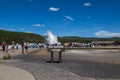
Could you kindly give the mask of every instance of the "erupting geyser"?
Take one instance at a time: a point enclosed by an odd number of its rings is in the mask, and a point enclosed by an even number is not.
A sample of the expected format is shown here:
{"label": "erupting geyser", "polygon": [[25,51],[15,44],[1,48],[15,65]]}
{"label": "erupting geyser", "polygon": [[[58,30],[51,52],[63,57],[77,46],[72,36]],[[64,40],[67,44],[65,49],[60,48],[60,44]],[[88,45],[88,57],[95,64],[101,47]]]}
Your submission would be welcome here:
{"label": "erupting geyser", "polygon": [[49,31],[47,31],[47,41],[49,45],[53,45],[58,44],[57,36],[56,36]]}
{"label": "erupting geyser", "polygon": [[[57,63],[61,63],[62,61],[62,52],[65,51],[64,47],[62,46],[60,42],[58,42],[57,37],[58,36],[56,36],[49,31],[47,31],[47,41],[49,45],[47,48],[48,52],[51,52],[51,60],[49,61],[45,61],[48,63],[55,63],[53,62]],[[58,61],[54,61],[54,57],[53,59],[54,56],[54,53],[58,53],[59,54],[59,58]]]}

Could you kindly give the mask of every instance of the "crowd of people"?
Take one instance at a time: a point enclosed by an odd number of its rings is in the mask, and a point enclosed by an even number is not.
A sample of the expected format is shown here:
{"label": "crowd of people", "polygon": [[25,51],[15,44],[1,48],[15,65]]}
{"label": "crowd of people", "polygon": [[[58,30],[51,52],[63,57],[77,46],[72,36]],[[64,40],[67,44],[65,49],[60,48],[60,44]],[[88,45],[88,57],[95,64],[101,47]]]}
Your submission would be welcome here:
{"label": "crowd of people", "polygon": [[79,48],[77,47],[83,48],[90,47],[94,47],[94,44],[88,43],[81,43],[75,42],[72,42],[68,43],[64,43],[64,46],[66,47],[70,47]]}
{"label": "crowd of people", "polygon": [[11,45],[9,45],[5,42],[3,41],[1,45],[2,51],[8,53],[8,50],[14,50],[12,51],[17,50],[18,50],[22,48],[23,47],[27,53],[28,48],[45,48],[46,46],[46,44],[42,43],[37,43],[39,44],[35,43],[32,43],[24,42],[23,45],[21,44],[16,43],[16,45],[14,41],[12,41]]}
{"label": "crowd of people", "polygon": [[[24,42],[23,45],[16,43],[16,45],[14,41],[12,41],[11,45],[7,45],[6,42],[2,42],[1,46],[2,44],[2,48],[3,52],[10,50],[15,50],[16,49],[17,50],[23,47],[24,47],[27,52],[28,48],[47,48],[48,44],[42,43],[37,43],[39,44],[35,43]],[[94,47],[94,45],[93,45],[89,43],[90,44],[86,43],[82,43],[72,42],[71,43],[67,43],[61,44],[62,43],[57,44],[53,44],[57,46],[59,45],[60,46],[61,45],[65,47],[77,47],[75,48],[79,47],[83,48],[88,47]]]}

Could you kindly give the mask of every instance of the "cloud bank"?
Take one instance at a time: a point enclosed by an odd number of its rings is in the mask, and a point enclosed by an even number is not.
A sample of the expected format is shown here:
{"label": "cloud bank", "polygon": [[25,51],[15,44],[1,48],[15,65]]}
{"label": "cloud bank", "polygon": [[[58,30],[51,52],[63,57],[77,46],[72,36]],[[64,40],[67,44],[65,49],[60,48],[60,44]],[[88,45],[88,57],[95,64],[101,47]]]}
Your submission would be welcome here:
{"label": "cloud bank", "polygon": [[98,37],[120,37],[120,33],[116,33],[105,31],[102,30],[97,32],[94,34]]}

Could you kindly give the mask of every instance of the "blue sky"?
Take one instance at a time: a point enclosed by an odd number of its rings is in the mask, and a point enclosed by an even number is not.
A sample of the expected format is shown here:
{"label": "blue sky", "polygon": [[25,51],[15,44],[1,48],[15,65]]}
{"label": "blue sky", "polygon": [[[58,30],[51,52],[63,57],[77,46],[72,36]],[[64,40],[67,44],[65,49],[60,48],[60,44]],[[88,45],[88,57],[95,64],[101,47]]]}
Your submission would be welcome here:
{"label": "blue sky", "polygon": [[120,0],[0,0],[0,29],[12,31],[24,32],[42,34],[40,35],[45,35],[48,30],[49,30],[58,36],[71,36],[90,37],[120,37]]}

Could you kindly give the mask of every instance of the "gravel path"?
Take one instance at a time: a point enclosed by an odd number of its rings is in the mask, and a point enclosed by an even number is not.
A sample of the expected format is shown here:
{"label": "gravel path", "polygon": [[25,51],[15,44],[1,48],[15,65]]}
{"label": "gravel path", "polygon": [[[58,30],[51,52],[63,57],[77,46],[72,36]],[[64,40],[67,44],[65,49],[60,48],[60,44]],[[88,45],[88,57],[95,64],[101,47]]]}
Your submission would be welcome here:
{"label": "gravel path", "polygon": [[[77,54],[72,54],[68,52],[63,53],[63,63],[58,64],[54,63],[46,63],[45,61],[49,60],[50,55],[46,53],[47,54],[42,54],[38,51],[25,55],[14,56],[12,61],[2,61],[1,64],[5,64],[18,67],[19,68],[24,69],[28,71],[34,75],[36,79],[36,80],[120,80],[120,64],[116,64],[104,62],[105,59],[109,61],[109,58],[117,59],[119,62],[118,58],[119,60],[120,52],[118,51],[97,51],[99,52],[93,51],[86,51],[88,52],[82,51],[85,53],[83,54],[81,50],[81,52]],[[104,61],[101,62],[99,62],[100,58],[102,60]],[[39,55],[36,55],[36,53],[39,53]],[[97,61],[98,59],[98,63]],[[114,53],[116,54],[113,54]],[[74,73],[71,73],[72,72]],[[81,76],[83,77],[80,77]],[[43,78],[44,76],[44,79]]]}
{"label": "gravel path", "polygon": [[12,66],[23,69],[29,72],[33,75],[36,80],[83,80],[83,78],[77,75],[66,70],[60,69],[61,68],[52,67],[40,64],[32,63],[20,62],[16,61],[18,62],[14,61],[15,62],[5,62],[0,64],[4,64],[7,65]]}
{"label": "gravel path", "polygon": [[[81,80],[85,79],[69,71],[61,69],[56,67],[44,65],[39,63],[34,63],[34,58],[36,57],[32,58],[33,62],[29,61],[31,62],[24,61],[26,60],[30,60],[28,59],[32,57],[28,56],[30,54],[26,55],[22,55],[18,54],[19,55],[15,55],[11,53],[9,54],[12,54],[12,59],[10,60],[1,60],[0,62],[1,66],[2,64],[15,67],[22,69],[23,69],[29,72],[33,75],[36,80]],[[37,51],[32,51],[32,53],[34,53],[39,50],[35,50]]]}

